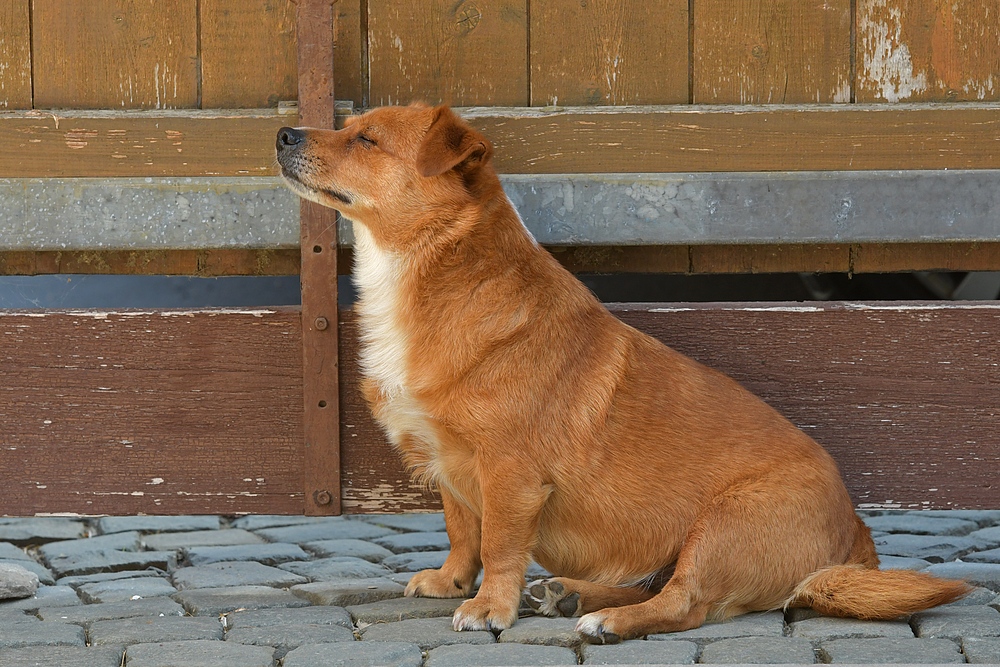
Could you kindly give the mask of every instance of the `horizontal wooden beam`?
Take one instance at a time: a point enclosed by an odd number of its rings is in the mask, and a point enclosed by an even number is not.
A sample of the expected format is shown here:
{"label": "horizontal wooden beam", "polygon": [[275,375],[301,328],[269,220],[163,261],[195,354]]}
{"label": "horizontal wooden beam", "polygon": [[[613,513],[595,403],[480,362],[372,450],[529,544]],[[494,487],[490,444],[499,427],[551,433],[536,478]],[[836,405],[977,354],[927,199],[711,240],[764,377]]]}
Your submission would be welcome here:
{"label": "horizontal wooden beam", "polygon": [[[882,273],[920,271],[1000,271],[1000,242],[988,243],[830,244],[679,245],[669,246],[548,246],[554,257],[574,273],[668,273],[697,275],[712,274],[809,273]],[[300,271],[299,250],[281,248],[272,250],[258,249],[129,251],[0,251],[0,275],[98,274],[119,275],[179,275],[205,277],[232,276],[272,276],[295,275]],[[352,248],[341,247],[338,256],[338,271],[343,275],[351,273],[353,262]]]}
{"label": "horizontal wooden beam", "polygon": [[[0,486],[0,514],[19,515],[41,512],[130,513],[302,513],[303,489],[301,323],[298,309],[251,311],[59,312],[0,312],[0,464],[9,482]],[[995,486],[1000,474],[1000,390],[995,357],[987,353],[1000,335],[1000,304],[896,303],[866,304],[800,303],[794,304],[626,304],[613,307],[615,315],[698,360],[732,375],[827,447],[839,463],[855,503],[872,507],[1000,508]],[[345,511],[400,511],[438,507],[435,495],[410,481],[364,405],[358,387],[356,316],[349,310],[341,310],[342,494]]]}
{"label": "horizontal wooden beam", "polygon": [[[531,108],[471,108],[461,112],[496,144],[495,162],[499,172],[515,174],[679,172],[976,169],[1000,168],[1000,108],[987,104],[913,105],[837,105],[726,107],[704,106]],[[0,178],[39,177],[214,176],[264,175],[273,173],[273,140],[278,127],[297,124],[297,117],[263,110],[108,112],[96,111],[0,112]]]}

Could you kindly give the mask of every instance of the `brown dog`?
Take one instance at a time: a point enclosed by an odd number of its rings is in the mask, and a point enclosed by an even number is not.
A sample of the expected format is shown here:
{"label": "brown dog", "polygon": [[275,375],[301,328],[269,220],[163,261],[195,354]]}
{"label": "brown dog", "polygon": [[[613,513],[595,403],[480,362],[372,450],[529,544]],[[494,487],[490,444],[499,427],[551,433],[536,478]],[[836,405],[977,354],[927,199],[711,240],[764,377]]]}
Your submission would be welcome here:
{"label": "brown dog", "polygon": [[349,119],[343,131],[282,128],[276,150],[284,179],[298,195],[336,209],[355,223],[355,278],[358,288],[365,393],[374,414],[414,474],[440,489],[452,550],[442,568],[415,574],[405,591],[408,596],[468,597],[481,568],[485,574],[477,595],[457,608],[453,622],[456,630],[509,628],[517,618],[526,568],[532,558],[559,577],[530,584],[527,601],[544,615],[582,615],[576,629],[598,641],[695,628],[707,620],[790,606],[810,606],[827,615],[888,619],[960,598],[969,586],[910,571],[881,571],[869,531],[856,515],[833,460],[818,444],[741,386],[618,321],[532,238],[504,193],[490,162],[492,144],[446,107],[383,107]]}

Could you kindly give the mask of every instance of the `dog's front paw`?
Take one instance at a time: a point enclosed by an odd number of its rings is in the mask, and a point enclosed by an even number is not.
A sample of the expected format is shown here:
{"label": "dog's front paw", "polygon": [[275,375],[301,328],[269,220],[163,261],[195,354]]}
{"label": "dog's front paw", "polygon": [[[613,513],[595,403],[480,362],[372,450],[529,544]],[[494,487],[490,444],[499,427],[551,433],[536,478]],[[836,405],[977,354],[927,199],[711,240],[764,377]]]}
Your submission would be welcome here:
{"label": "dog's front paw", "polygon": [[518,611],[517,599],[512,603],[501,603],[488,597],[480,595],[463,603],[456,611],[453,617],[453,627],[456,631],[471,630],[486,630],[497,632],[510,628],[517,619]]}
{"label": "dog's front paw", "polygon": [[467,597],[472,587],[471,583],[462,582],[455,578],[448,575],[439,570],[424,570],[414,575],[410,580],[403,594],[408,597],[454,598]]}
{"label": "dog's front paw", "polygon": [[529,584],[524,592],[524,600],[529,606],[540,614],[551,617],[572,617],[579,616],[581,611],[580,594],[569,590],[559,579],[540,579]]}
{"label": "dog's front paw", "polygon": [[615,631],[615,624],[608,611],[599,611],[584,615],[578,622],[575,629],[590,643],[603,644],[615,644],[622,641],[622,636]]}

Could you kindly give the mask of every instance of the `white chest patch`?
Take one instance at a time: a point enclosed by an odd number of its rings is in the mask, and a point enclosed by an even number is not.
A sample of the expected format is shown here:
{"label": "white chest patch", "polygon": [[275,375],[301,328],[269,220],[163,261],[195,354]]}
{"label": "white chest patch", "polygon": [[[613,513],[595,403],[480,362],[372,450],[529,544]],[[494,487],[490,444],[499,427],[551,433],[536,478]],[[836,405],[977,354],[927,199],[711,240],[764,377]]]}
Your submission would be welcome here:
{"label": "white chest patch", "polygon": [[424,450],[425,456],[434,460],[439,444],[433,420],[409,391],[406,373],[406,362],[409,344],[406,332],[397,321],[401,300],[401,282],[407,269],[405,258],[379,248],[369,231],[362,224],[354,224],[355,244],[355,262],[353,279],[360,294],[358,306],[361,344],[360,363],[363,375],[376,381],[386,399],[386,404],[378,418],[393,445],[399,446],[406,435],[410,437],[410,444]]}

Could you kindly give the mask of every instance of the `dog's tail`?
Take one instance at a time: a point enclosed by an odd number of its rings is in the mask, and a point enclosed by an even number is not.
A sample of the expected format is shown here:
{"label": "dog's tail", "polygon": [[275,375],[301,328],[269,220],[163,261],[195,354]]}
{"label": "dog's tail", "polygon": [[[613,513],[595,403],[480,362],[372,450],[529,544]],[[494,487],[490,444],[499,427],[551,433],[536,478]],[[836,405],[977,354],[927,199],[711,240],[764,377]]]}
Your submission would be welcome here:
{"label": "dog's tail", "polygon": [[960,599],[973,589],[966,582],[939,578],[925,573],[907,570],[881,570],[867,568],[861,565],[838,565],[819,569],[799,584],[786,606],[797,607],[810,607],[824,615],[872,620],[888,620]]}

